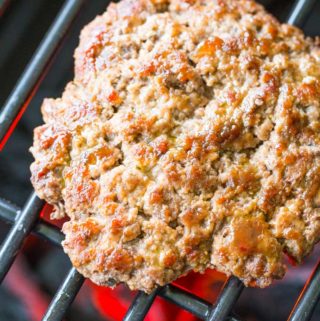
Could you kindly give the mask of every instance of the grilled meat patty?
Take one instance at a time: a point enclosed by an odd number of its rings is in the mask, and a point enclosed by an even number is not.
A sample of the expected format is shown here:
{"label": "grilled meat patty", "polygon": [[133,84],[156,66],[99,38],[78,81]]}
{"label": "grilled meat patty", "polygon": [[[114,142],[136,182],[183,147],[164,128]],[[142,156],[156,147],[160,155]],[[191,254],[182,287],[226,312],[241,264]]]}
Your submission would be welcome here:
{"label": "grilled meat patty", "polygon": [[284,252],[299,263],[319,239],[320,225],[320,56],[319,41],[307,38],[296,28],[279,22],[252,0],[124,0],[119,3],[109,5],[108,10],[83,29],[79,46],[75,53],[75,79],[67,85],[61,98],[43,100],[42,111],[45,124],[35,129],[32,151],[35,160],[31,167],[33,184],[39,196],[55,207],[54,218],[60,218],[66,215],[71,219],[62,226],[66,236],[63,246],[75,267],[86,277],[98,284],[113,286],[123,281],[132,289],[139,289],[149,292],[159,285],[163,285],[192,270],[203,272],[208,267],[239,277],[248,286],[264,287],[285,274]]}

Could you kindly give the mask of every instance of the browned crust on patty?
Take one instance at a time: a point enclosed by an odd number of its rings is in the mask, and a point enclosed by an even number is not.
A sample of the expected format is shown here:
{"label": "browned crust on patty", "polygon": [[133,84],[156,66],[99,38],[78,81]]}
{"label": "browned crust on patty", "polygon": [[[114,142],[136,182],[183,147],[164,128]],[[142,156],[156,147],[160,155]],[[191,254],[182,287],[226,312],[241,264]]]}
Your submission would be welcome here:
{"label": "browned crust on patty", "polygon": [[71,219],[62,227],[67,239],[62,243],[73,264],[82,274],[99,284],[112,286],[120,282],[126,282],[131,289],[140,289],[149,292],[157,286],[166,284],[191,270],[202,271],[209,267],[237,276],[247,285],[264,287],[284,275],[283,253],[287,253],[299,263],[319,239],[320,225],[320,148],[319,144],[320,116],[320,51],[317,43],[303,35],[297,28],[279,23],[259,5],[249,0],[170,0],[124,0],[109,6],[107,11],[84,28],[75,55],[75,79],[68,84],[61,98],[44,100],[42,111],[45,123],[35,130],[33,153],[35,160],[31,167],[33,184],[39,196],[56,207],[54,218],[66,215]]}

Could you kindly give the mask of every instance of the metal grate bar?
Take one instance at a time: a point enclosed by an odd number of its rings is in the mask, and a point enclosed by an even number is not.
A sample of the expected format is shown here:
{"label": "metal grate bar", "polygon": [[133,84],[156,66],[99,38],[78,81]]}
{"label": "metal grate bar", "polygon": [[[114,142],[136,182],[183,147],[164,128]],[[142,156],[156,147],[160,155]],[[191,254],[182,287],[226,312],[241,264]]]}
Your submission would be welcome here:
{"label": "metal grate bar", "polygon": [[316,306],[320,299],[320,261],[311,276],[300,295],[289,317],[288,321],[307,321],[311,319],[314,310]]}
{"label": "metal grate bar", "polygon": [[[31,232],[39,237],[49,241],[55,245],[60,246],[64,238],[64,236],[60,229],[53,225],[49,223],[42,220],[39,220]],[[12,204],[7,201],[0,199],[0,219],[12,225],[18,218],[21,211],[19,208]]]}
{"label": "metal grate bar", "polygon": [[243,284],[238,278],[234,277],[230,277],[226,282],[217,300],[217,302],[208,319],[208,321],[216,321],[225,320],[231,313],[232,309],[239,297],[244,288]]}
{"label": "metal grate bar", "polygon": [[[72,268],[52,301],[46,314],[43,320],[49,321],[61,320],[84,282],[84,278],[73,268]],[[61,247],[61,243],[64,237],[61,231],[56,227],[44,221],[40,220],[35,226],[32,232],[40,237],[50,241],[54,244]],[[20,218],[20,210],[15,206],[6,201],[0,199],[0,218],[7,222],[12,224]]]}
{"label": "metal grate bar", "polygon": [[294,25],[298,27],[302,27],[306,21],[313,7],[316,2],[316,0],[297,0],[297,1],[289,17],[288,22],[289,24]]}
{"label": "metal grate bar", "polygon": [[[159,295],[165,299],[173,303],[186,310],[203,320],[207,320],[210,316],[214,308],[211,303],[204,300],[189,292],[171,284],[164,286]],[[233,321],[241,321],[233,316],[229,316],[226,320]]]}
{"label": "metal grate bar", "polygon": [[175,285],[170,284],[163,287],[159,293],[159,297],[160,296],[169,301],[190,312],[199,318],[205,320],[209,316],[212,305],[208,302],[202,299],[191,293],[186,291]]}
{"label": "metal grate bar", "polygon": [[36,222],[43,206],[44,202],[37,197],[35,193],[32,193],[25,205],[21,213],[18,217],[9,233],[4,242],[0,250],[0,282],[2,281],[14,260],[15,257],[23,243],[23,242],[28,235],[30,233]]}
{"label": "metal grate bar", "polygon": [[66,2],[58,14],[56,19],[50,28],[25,70],[14,89],[7,100],[0,114],[0,150],[1,150],[14,128],[15,124],[19,119],[17,116],[22,114],[27,105],[26,101],[36,87],[41,78],[44,70],[54,53],[59,44],[72,22],[74,18],[79,11],[81,6],[84,2],[84,0],[67,0]]}
{"label": "metal grate bar", "polygon": [[0,218],[7,223],[13,224],[18,217],[21,211],[17,206],[6,200],[0,198]]}
{"label": "metal grate bar", "polygon": [[123,320],[126,321],[143,321],[150,308],[159,290],[155,290],[149,295],[141,291],[137,294],[133,302],[127,312],[126,315]]}
{"label": "metal grate bar", "polygon": [[84,281],[84,277],[73,267],[69,272],[63,283],[60,287],[58,291],[55,295],[42,321],[61,321],[63,318],[67,310],[73,301],[80,289]]}

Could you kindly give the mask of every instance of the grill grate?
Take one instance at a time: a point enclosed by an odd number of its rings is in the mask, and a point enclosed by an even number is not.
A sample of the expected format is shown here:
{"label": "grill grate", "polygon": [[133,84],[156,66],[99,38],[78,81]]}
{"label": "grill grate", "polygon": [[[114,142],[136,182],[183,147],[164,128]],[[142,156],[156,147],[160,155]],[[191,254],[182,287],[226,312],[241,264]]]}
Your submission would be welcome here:
{"label": "grill grate", "polygon": [[[0,114],[0,151],[4,145],[18,122],[41,81],[50,61],[83,3],[85,0],[67,0],[36,52],[5,104]],[[232,314],[232,310],[244,287],[240,280],[231,276],[226,282],[215,304],[208,302],[177,286],[170,284],[156,290],[149,295],[139,291],[123,320],[128,321],[134,321],[143,320],[152,305],[155,298],[159,296],[194,314],[201,319],[209,321],[240,321],[237,317]],[[50,224],[38,218],[44,204],[33,192],[21,210],[8,202],[0,199],[0,219],[13,225],[0,250],[0,280],[2,281],[13,262],[26,237],[31,233],[48,240],[54,244],[60,246],[63,236],[59,229]],[[84,279],[73,267],[55,295],[43,319],[47,321],[57,321],[62,319],[83,284]],[[314,309],[320,298],[320,262],[307,282],[290,315],[288,321],[305,321],[310,320]],[[316,0],[298,0],[287,21],[301,27],[306,20]],[[8,1],[4,1],[0,8],[1,15],[5,8]]]}

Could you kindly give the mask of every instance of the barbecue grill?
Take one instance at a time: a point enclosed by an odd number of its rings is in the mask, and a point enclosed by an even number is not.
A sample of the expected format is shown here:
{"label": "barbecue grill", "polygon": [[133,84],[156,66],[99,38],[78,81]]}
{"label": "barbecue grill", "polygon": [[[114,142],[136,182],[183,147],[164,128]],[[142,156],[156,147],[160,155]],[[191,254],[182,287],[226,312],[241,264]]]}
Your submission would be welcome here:
{"label": "barbecue grill", "polygon": [[[66,0],[56,18],[5,104],[0,114],[0,152],[9,138],[41,81],[50,61],[85,0]],[[245,286],[236,277],[230,277],[224,285],[215,303],[209,302],[173,284],[167,285],[156,290],[149,295],[142,292],[137,294],[125,316],[124,320],[129,321],[143,320],[156,297],[159,296],[190,312],[201,319],[209,321],[222,321],[227,320],[234,321],[241,320],[231,312]],[[58,228],[39,218],[44,204],[33,192],[21,209],[6,201],[0,199],[0,220],[12,224],[12,227],[0,249],[0,282],[4,279],[25,239],[31,233],[47,240],[60,247],[64,237]],[[47,321],[61,320],[83,284],[84,278],[72,267],[56,293],[43,319]],[[320,261],[302,291],[288,319],[292,321],[306,321],[311,319],[313,311],[320,298]],[[302,27],[317,0],[298,0],[287,19],[289,23]],[[5,0],[0,1],[0,18],[6,9],[9,1]],[[260,1],[266,4],[272,1]]]}

